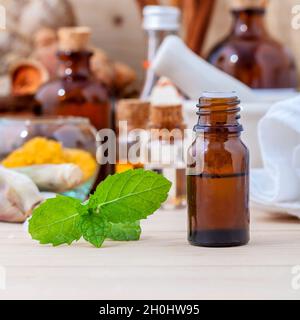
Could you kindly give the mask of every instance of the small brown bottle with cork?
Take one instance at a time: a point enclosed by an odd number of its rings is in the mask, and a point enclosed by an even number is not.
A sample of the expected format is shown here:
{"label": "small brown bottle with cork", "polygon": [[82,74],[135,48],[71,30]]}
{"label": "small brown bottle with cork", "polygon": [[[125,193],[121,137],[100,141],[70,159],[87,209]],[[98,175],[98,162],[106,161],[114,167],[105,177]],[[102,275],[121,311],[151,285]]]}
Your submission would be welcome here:
{"label": "small brown bottle with cork", "polygon": [[188,202],[188,240],[193,246],[221,247],[245,245],[249,240],[249,153],[247,148],[241,140],[240,135],[243,127],[239,124],[239,101],[235,93],[214,93],[206,92],[199,100],[199,121],[194,128],[195,134],[195,139],[188,151],[187,188]]}
{"label": "small brown bottle with cork", "polygon": [[174,209],[184,207],[186,204],[186,166],[184,158],[184,146],[185,132],[184,134],[185,125],[183,120],[182,105],[156,105],[151,107],[150,112],[149,128],[150,138],[148,145],[148,156],[146,168],[163,175],[172,182],[172,187],[169,193],[169,197],[162,207],[166,209]]}
{"label": "small brown bottle with cork", "polygon": [[[59,41],[59,50],[57,54],[59,61],[58,77],[56,80],[49,82],[40,88],[35,97],[41,109],[42,115],[69,116],[77,116],[89,118],[91,122],[97,130],[108,128],[112,127],[111,112],[111,108],[107,89],[101,84],[93,79],[90,68],[90,60],[93,54],[88,45],[91,32],[88,27],[67,27],[62,28],[58,31]],[[99,182],[112,172],[114,168],[111,164],[101,165]]]}

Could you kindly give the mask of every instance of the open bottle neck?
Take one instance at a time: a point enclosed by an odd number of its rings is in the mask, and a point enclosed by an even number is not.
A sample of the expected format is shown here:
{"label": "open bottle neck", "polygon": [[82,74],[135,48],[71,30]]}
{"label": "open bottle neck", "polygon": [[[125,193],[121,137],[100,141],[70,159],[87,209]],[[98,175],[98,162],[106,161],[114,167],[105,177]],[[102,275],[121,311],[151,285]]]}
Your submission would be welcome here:
{"label": "open bottle neck", "polygon": [[233,20],[233,24],[231,32],[233,36],[234,35],[240,37],[263,37],[268,36],[268,32],[265,25],[265,14],[266,10],[263,8],[250,8],[248,9],[232,9]]}
{"label": "open bottle neck", "polygon": [[219,98],[203,97],[200,98],[198,106],[199,110],[197,114],[199,117],[197,125],[194,127],[194,131],[215,134],[226,134],[239,135],[243,128],[239,122],[240,116],[239,114],[240,110],[239,104],[240,102],[237,97],[223,97]]}
{"label": "open bottle neck", "polygon": [[67,79],[88,79],[91,75],[90,61],[93,54],[91,51],[79,51],[73,52],[59,51],[57,54],[59,60],[59,64],[58,73],[60,77]]}

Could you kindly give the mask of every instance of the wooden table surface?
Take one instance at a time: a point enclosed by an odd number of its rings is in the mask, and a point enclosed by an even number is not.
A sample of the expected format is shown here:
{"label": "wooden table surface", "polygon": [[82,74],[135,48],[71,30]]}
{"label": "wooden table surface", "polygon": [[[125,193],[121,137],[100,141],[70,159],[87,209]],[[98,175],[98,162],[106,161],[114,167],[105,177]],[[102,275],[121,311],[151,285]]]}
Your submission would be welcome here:
{"label": "wooden table surface", "polygon": [[175,212],[160,211],[143,223],[143,235],[141,241],[126,243],[107,241],[102,249],[95,249],[85,242],[80,242],[70,247],[65,246],[54,248],[50,246],[42,246],[31,240],[22,225],[0,223],[0,264],[6,272],[6,290],[0,290],[0,299],[169,299],[300,299],[300,291],[292,288],[292,268],[300,264],[300,220],[280,215],[272,215],[252,210],[252,236],[251,243],[244,247],[216,249],[193,247],[186,242],[186,214],[184,210]]}

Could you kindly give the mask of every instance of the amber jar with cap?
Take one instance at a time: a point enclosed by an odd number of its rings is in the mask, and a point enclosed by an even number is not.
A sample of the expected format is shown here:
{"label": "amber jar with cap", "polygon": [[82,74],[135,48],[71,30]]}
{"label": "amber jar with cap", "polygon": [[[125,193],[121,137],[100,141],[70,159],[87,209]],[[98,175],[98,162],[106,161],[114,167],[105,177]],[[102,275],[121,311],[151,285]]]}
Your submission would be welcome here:
{"label": "amber jar with cap", "polygon": [[[59,50],[57,54],[59,60],[58,77],[56,80],[49,82],[40,88],[35,97],[40,107],[42,115],[73,116],[87,117],[98,130],[112,127],[111,110],[108,91],[105,86],[93,79],[90,68],[90,60],[93,54],[92,50],[88,48],[91,31],[88,27],[67,27],[62,28],[58,31],[59,41]],[[102,181],[106,176],[113,172],[114,166],[110,164],[102,165],[101,166],[98,182]]]}
{"label": "amber jar with cap", "polygon": [[239,100],[235,93],[213,93],[205,92],[199,100],[199,119],[197,124],[194,128],[195,138],[188,152],[187,185],[188,207],[188,240],[193,245],[211,247],[221,247],[245,245],[249,240],[249,153],[240,136],[243,128],[239,122]]}
{"label": "amber jar with cap", "polygon": [[269,0],[231,0],[231,10],[233,18],[233,24],[230,33],[221,41],[215,45],[208,55],[208,61],[215,66],[238,79],[252,88],[257,89],[296,89],[298,85],[297,78],[297,71],[295,61],[290,50],[271,37],[265,25],[265,15]]}
{"label": "amber jar with cap", "polygon": [[149,133],[148,154],[146,168],[163,175],[173,183],[169,195],[168,200],[161,206],[166,209],[172,209],[181,208],[186,206],[186,167],[184,159],[184,150],[185,134],[184,130],[186,127],[184,123],[182,111],[182,105],[156,105],[151,107],[150,113],[149,126],[148,124]]}
{"label": "amber jar with cap", "polygon": [[[144,101],[137,99],[123,99],[118,102],[116,110],[116,123],[118,135],[118,146],[116,170],[118,173],[133,169],[144,168],[145,156],[145,148],[147,137],[147,132],[146,130],[149,118],[150,106],[150,102]],[[134,149],[135,153],[130,151]]]}

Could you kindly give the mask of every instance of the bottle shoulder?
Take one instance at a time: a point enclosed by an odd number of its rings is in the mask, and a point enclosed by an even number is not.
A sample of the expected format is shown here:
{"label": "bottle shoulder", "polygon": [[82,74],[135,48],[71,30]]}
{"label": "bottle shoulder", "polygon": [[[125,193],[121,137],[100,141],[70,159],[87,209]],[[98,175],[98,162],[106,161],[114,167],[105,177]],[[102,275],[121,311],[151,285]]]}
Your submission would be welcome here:
{"label": "bottle shoulder", "polygon": [[297,69],[294,57],[289,49],[283,45],[272,39],[259,39],[249,40],[233,37],[226,41],[217,44],[209,54],[207,60],[213,65],[243,82],[250,87],[257,89],[294,88],[298,87]]}
{"label": "bottle shoulder", "polygon": [[[294,62],[294,58],[291,51],[287,47],[270,37],[264,38],[246,38],[231,36],[221,41],[214,46],[210,51],[207,56],[207,60],[212,63],[221,58],[229,60],[234,53],[238,58],[242,59],[244,55],[244,57],[251,58],[257,62],[267,62],[270,57],[280,59],[282,62],[282,59],[286,60],[290,62]],[[229,61],[232,63],[238,63],[238,59],[234,61]]]}
{"label": "bottle shoulder", "polygon": [[191,145],[190,148],[193,148],[198,147],[199,152],[207,152],[213,150],[211,151],[219,152],[220,150],[225,151],[232,152],[239,151],[245,153],[249,153],[248,148],[244,142],[243,143],[242,136],[238,135],[231,137],[221,136],[216,138],[214,135],[212,138],[212,135],[208,133],[203,134],[205,135],[201,134],[196,136]]}
{"label": "bottle shoulder", "polygon": [[188,150],[188,168],[197,168],[208,173],[225,173],[227,174],[244,172],[249,170],[249,150],[240,137],[228,139],[215,139],[196,137],[192,144]]}
{"label": "bottle shoulder", "polygon": [[100,83],[96,81],[90,79],[86,79],[74,81],[70,81],[63,79],[57,78],[41,86],[36,95],[36,100],[42,102],[46,100],[53,100],[62,99],[67,100],[70,98],[74,99],[74,96],[80,96],[88,101],[90,100],[109,101],[109,93],[106,87]]}

